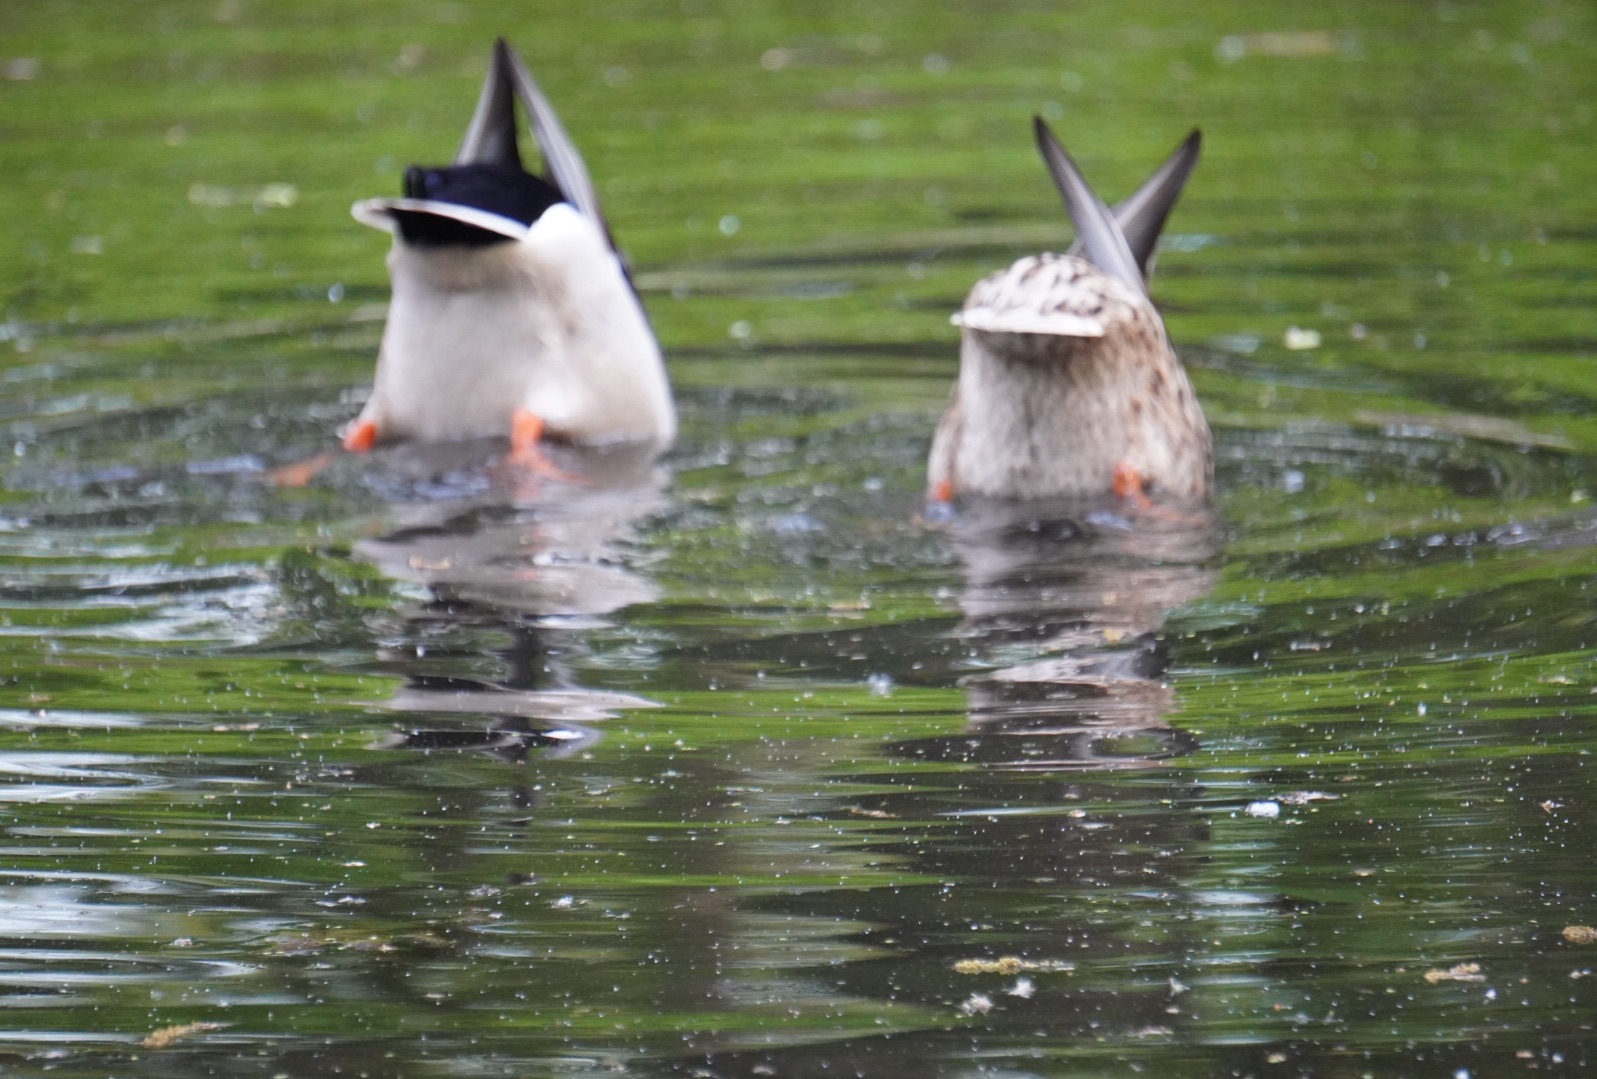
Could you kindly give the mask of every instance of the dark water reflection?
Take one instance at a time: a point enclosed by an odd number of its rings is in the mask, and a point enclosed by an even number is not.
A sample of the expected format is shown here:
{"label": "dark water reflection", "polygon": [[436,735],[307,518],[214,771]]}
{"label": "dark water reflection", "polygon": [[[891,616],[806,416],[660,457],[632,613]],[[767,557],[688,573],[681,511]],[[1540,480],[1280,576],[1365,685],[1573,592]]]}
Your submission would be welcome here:
{"label": "dark water reflection", "polygon": [[[518,761],[532,749],[573,753],[599,736],[591,725],[624,709],[653,707],[653,702],[635,695],[577,686],[571,667],[589,654],[583,636],[614,611],[659,599],[659,589],[627,563],[626,546],[636,521],[666,508],[666,473],[631,449],[560,455],[560,466],[583,482],[563,483],[498,467],[499,446],[459,446],[402,449],[388,456],[380,470],[390,482],[409,475],[409,487],[443,495],[442,499],[396,506],[398,527],[355,546],[355,553],[394,580],[415,582],[426,590],[421,601],[394,609],[400,624],[392,627],[378,658],[406,679],[384,704],[399,713],[466,717],[466,727],[410,727],[392,742],[409,749],[490,749]],[[484,656],[479,639],[484,631],[507,639]],[[483,491],[459,498],[461,486]],[[458,638],[466,626],[475,631],[466,642]],[[495,669],[482,672],[483,660],[491,660]]]}
{"label": "dark water reflection", "polygon": [[1034,506],[975,505],[964,507],[950,531],[964,581],[958,601],[964,617],[956,633],[987,658],[1020,661],[965,679],[969,722],[963,735],[895,748],[914,756],[1026,767],[1127,764],[1161,759],[1196,748],[1194,740],[1164,722],[1177,703],[1165,678],[1170,656],[1159,634],[1170,611],[1205,596],[1212,585],[1220,541],[1218,522],[1206,508],[1165,505],[1140,513],[1117,506]]}
{"label": "dark water reflection", "polygon": [[[517,488],[491,467],[495,447],[462,448],[459,462],[394,456],[340,465],[316,489],[273,492],[258,469],[187,481],[151,465],[116,484],[50,466],[51,440],[34,442],[9,543],[9,632],[41,650],[5,717],[6,913],[0,980],[14,1016],[7,1061],[21,1074],[587,1074],[961,1074],[984,1068],[1048,1074],[1163,1066],[1262,1073],[1272,1069],[1447,1075],[1588,1064],[1589,964],[1561,935],[1590,897],[1588,777],[1590,514],[1579,507],[1505,515],[1499,498],[1438,488],[1425,461],[1490,472],[1499,444],[1398,433],[1223,433],[1228,516],[1126,516],[1109,507],[974,508],[943,526],[916,522],[921,424],[853,416],[847,397],[818,394],[786,421],[780,391],[689,397],[691,428],[670,474],[638,469],[589,486]],[[1524,491],[1566,495],[1579,468],[1560,454],[1511,455]],[[135,1045],[153,1029],[211,1022],[159,1052]],[[1401,528],[1430,490],[1457,501]],[[114,520],[136,485],[154,514]]]}
{"label": "dark water reflection", "polygon": [[[906,5],[813,12],[574,10],[517,36],[589,157],[669,355],[685,432],[664,462],[586,458],[589,485],[534,483],[498,468],[495,444],[338,459],[307,487],[274,486],[273,471],[319,454],[362,399],[382,318],[382,253],[343,215],[432,127],[458,128],[451,87],[474,92],[489,15],[454,8],[305,10],[292,29],[250,4],[16,5],[0,10],[0,115],[18,241],[0,252],[0,786],[0,1073],[29,1076],[1032,1075],[1580,1075],[1594,1067],[1597,954],[1576,929],[1597,923],[1593,773],[1597,428],[1592,425],[1591,12],[1554,3],[1339,7],[1334,28],[1289,33],[1266,12],[1119,4],[973,10]],[[923,459],[955,366],[948,314],[981,273],[1066,237],[1023,128],[1038,110],[1116,191],[1175,133],[1202,123],[1208,155],[1176,217],[1154,288],[1217,432],[1219,505],[1132,515],[1116,506],[969,507],[951,522],[922,519]],[[256,191],[288,177],[297,205],[224,205],[206,191]]]}

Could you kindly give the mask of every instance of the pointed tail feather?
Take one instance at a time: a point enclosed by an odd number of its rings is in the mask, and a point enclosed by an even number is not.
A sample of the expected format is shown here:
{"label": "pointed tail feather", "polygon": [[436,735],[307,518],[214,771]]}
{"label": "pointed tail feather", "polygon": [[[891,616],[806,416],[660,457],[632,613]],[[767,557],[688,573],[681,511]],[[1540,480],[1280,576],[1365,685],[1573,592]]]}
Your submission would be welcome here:
{"label": "pointed tail feather", "polygon": [[455,159],[455,164],[492,163],[523,167],[519,155],[514,101],[519,98],[526,112],[535,141],[545,164],[545,178],[558,189],[562,197],[599,226],[611,247],[615,247],[594,186],[581,157],[553,109],[517,53],[502,37],[497,39],[479,101]]}
{"label": "pointed tail feather", "polygon": [[1166,222],[1200,156],[1201,148],[1201,133],[1195,128],[1150,177],[1128,198],[1114,207],[1114,214],[1145,277],[1149,276],[1156,247]]}
{"label": "pointed tail feather", "polygon": [[454,164],[492,164],[520,168],[513,88],[507,54],[508,47],[501,38],[496,43],[477,105],[454,160]]}
{"label": "pointed tail feather", "polygon": [[[1168,218],[1199,158],[1201,147],[1201,133],[1195,128],[1148,179],[1130,196],[1111,208],[1145,280],[1150,278],[1158,241]],[[1067,254],[1080,254],[1079,240]]]}
{"label": "pointed tail feather", "polygon": [[1075,163],[1040,116],[1033,119],[1037,144],[1076,230],[1082,257],[1104,271],[1146,294],[1147,288],[1140,265],[1114,215],[1091,188]]}
{"label": "pointed tail feather", "polygon": [[501,38],[496,44],[496,55],[503,54],[516,91],[528,113],[533,134],[544,160],[547,177],[580,212],[598,224],[613,248],[614,244],[600,206],[597,192],[581,157],[559,120],[554,110],[519,57]]}

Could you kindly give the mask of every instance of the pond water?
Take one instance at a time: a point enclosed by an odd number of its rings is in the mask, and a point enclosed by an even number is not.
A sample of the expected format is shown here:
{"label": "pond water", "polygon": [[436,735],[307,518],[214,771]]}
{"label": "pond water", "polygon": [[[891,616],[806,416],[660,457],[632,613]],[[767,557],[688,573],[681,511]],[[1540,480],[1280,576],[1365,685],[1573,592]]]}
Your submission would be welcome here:
{"label": "pond water", "polygon": [[[1597,800],[1597,505],[1596,11],[1584,3],[1107,4],[613,2],[538,12],[436,3],[38,2],[0,7],[0,148],[10,213],[0,251],[0,604],[0,1071],[17,1076],[943,1076],[1584,1074],[1597,1060]],[[491,467],[492,445],[342,458],[306,488],[276,487],[270,471],[323,451],[366,394],[387,293],[383,238],[348,219],[354,199],[397,192],[402,168],[453,152],[497,32],[517,43],[586,155],[667,354],[685,429],[658,469],[605,460],[611,481],[579,488],[519,485]],[[950,314],[982,274],[1070,237],[1027,130],[1033,112],[1048,117],[1106,198],[1124,195],[1195,125],[1206,154],[1173,220],[1153,287],[1217,434],[1214,518],[1138,520],[1045,506],[968,513],[938,528],[920,520],[924,454],[957,364]]]}

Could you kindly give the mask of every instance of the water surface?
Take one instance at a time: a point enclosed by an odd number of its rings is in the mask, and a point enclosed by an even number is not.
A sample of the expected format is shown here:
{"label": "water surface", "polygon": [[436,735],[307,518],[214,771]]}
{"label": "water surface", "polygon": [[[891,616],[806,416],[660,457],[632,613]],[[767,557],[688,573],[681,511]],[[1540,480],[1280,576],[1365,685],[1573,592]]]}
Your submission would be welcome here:
{"label": "water surface", "polygon": [[[556,13],[425,3],[15,3],[0,10],[0,146],[11,214],[0,256],[0,416],[11,451],[0,481],[0,1057],[13,1075],[756,1075],[1579,1074],[1594,1064],[1597,948],[1566,928],[1597,924],[1592,653],[1597,429],[1593,13],[1583,4],[1139,4],[605,5]],[[585,153],[665,348],[683,412],[683,438],[657,469],[607,460],[612,483],[532,491],[492,469],[493,445],[340,460],[308,488],[274,487],[270,470],[320,452],[366,394],[386,296],[382,238],[347,218],[355,198],[396,191],[403,166],[451,153],[497,32],[521,48]],[[1069,236],[1026,129],[1033,112],[1048,117],[1106,197],[1125,194],[1194,125],[1206,155],[1173,221],[1153,287],[1217,433],[1219,496],[1213,518],[1138,520],[1051,506],[920,521],[924,455],[957,362],[949,314],[980,275]]]}

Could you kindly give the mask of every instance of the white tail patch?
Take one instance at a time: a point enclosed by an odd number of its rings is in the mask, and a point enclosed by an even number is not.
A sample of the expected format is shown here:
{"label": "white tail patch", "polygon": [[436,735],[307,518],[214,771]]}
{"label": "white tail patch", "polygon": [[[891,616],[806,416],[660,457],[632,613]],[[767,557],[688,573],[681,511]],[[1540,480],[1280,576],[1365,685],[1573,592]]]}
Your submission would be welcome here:
{"label": "white tail patch", "polygon": [[429,214],[454,221],[513,240],[524,240],[530,230],[530,226],[498,214],[468,206],[433,200],[406,198],[375,198],[357,201],[351,208],[352,216],[359,222],[390,233],[396,231],[392,211],[409,211]]}
{"label": "white tail patch", "polygon": [[1060,311],[1048,312],[1018,308],[968,307],[950,318],[954,325],[984,332],[1042,334],[1081,338],[1102,338],[1106,332],[1103,322],[1095,318]]}

